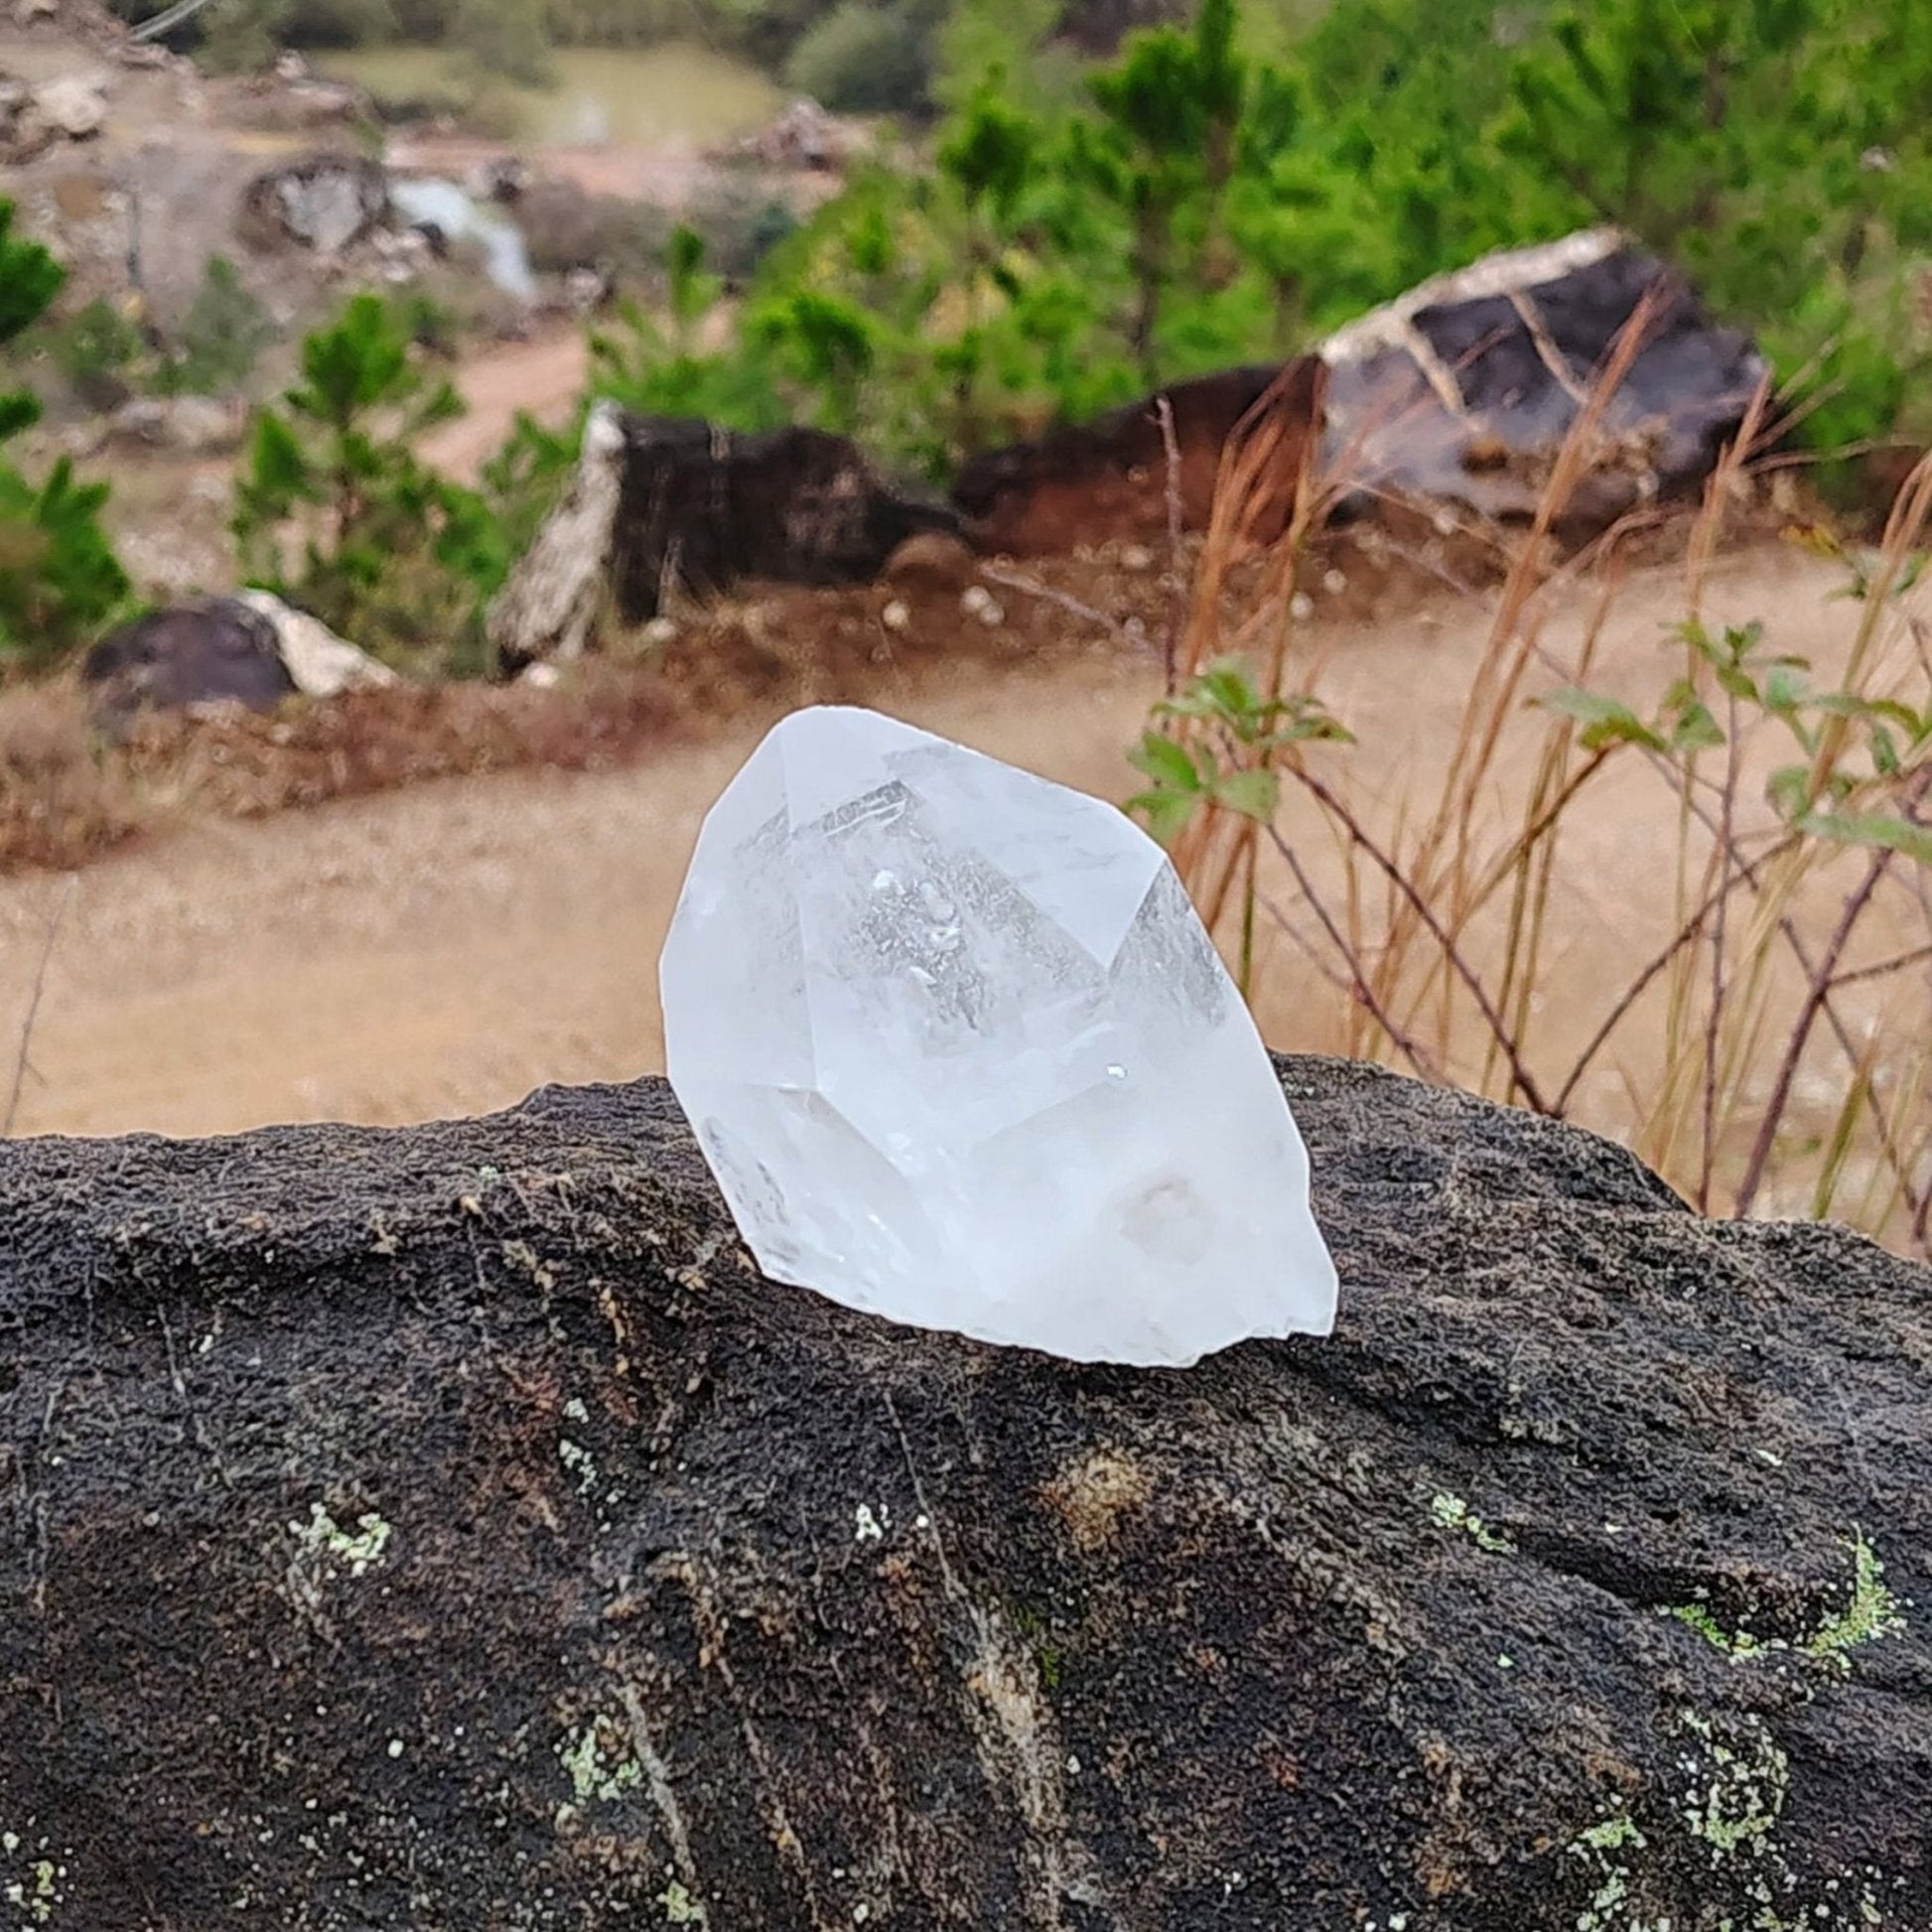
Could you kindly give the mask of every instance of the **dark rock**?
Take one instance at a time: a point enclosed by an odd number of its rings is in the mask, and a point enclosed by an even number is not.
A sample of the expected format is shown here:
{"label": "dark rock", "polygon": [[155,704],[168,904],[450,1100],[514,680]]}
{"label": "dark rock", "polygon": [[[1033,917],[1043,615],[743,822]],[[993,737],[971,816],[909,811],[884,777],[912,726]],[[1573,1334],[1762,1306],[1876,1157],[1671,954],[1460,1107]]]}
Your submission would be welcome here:
{"label": "dark rock", "polygon": [[1428,283],[1344,331],[1322,348],[1330,364],[1326,456],[1340,476],[1363,490],[1455,501],[1498,520],[1533,516],[1565,440],[1616,340],[1648,295],[1655,304],[1643,346],[1605,410],[1590,470],[1565,511],[1568,524],[1599,528],[1642,502],[1694,494],[1739,427],[1768,366],[1745,335],[1711,322],[1694,291],[1669,268],[1609,231],[1587,231],[1545,246],[1500,253]]}
{"label": "dark rock", "polygon": [[[1836,1229],[1702,1222],[1620,1150],[1577,1132],[1348,1064],[1284,1061],[1345,1288],[1334,1338],[1244,1345],[1183,1374],[1081,1367],[886,1325],[753,1273],[663,1084],[539,1094],[507,1116],[395,1131],[317,1126],[201,1143],[39,1141],[0,1147],[0,1882],[88,1930],[702,1925],[724,1932],[866,1926],[1548,1932],[1651,1926],[1932,1927],[1932,1276]],[[1688,1606],[1720,1637],[1748,1629],[1762,1648],[1733,1655],[1667,1609]]]}
{"label": "dark rock", "polygon": [[897,589],[928,594],[956,596],[978,580],[978,560],[972,550],[960,537],[938,532],[928,532],[913,536],[897,547],[887,560],[881,574],[884,581]]}
{"label": "dark rock", "polygon": [[[1282,435],[1272,468],[1282,479],[1273,503],[1256,505],[1249,534],[1255,541],[1272,541],[1287,525],[1311,433],[1320,419],[1322,365],[1311,356],[1287,364],[1250,365],[1176,384],[1086,423],[1057,427],[1040,439],[982,454],[962,465],[951,494],[981,549],[1018,556],[1057,554],[1114,539],[1158,540],[1172,525],[1171,493],[1177,488],[1180,525],[1190,531],[1206,528],[1224,451],[1238,431],[1274,425]],[[1173,448],[1171,454],[1160,407],[1164,400],[1171,412]]]}
{"label": "dark rock", "polygon": [[220,598],[152,612],[115,630],[91,647],[81,664],[80,676],[93,690],[92,710],[96,723],[113,733],[123,729],[142,711],[232,701],[259,711],[269,711],[297,689],[282,656],[277,626],[266,617],[238,599]]}
{"label": "dark rock", "polygon": [[739,435],[697,419],[625,417],[621,488],[614,532],[613,573],[620,610],[628,622],[649,620],[672,585],[699,596],[721,592],[748,578],[818,587],[872,580],[902,541],[919,531],[952,529],[956,520],[945,507],[911,498],[882,480],[851,440],[807,427]]}

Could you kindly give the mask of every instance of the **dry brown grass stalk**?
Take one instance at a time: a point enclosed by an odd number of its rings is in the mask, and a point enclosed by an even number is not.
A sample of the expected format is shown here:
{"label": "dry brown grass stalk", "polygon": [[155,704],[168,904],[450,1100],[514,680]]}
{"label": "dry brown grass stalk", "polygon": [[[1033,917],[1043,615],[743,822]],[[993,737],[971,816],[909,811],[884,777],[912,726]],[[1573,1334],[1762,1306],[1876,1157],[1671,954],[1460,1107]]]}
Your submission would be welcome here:
{"label": "dry brown grass stalk", "polygon": [[[1603,416],[1655,323],[1647,308],[1633,318],[1587,393],[1490,608],[1486,643],[1457,715],[1442,724],[1452,753],[1425,795],[1371,796],[1350,780],[1349,754],[1293,734],[1239,734],[1198,705],[1159,724],[1205,771],[1267,774],[1231,808],[1211,782],[1171,846],[1197,903],[1253,988],[1258,910],[1332,989],[1345,1049],[1616,1134],[1711,1212],[1842,1212],[1923,1252],[1932,1215],[1932,637],[1907,603],[1932,515],[1932,459],[1908,478],[1871,559],[1837,550],[1856,601],[1842,650],[1804,682],[1776,657],[1776,625],[1712,634],[1705,618],[1714,573],[1787,410],[1760,391],[1709,482],[1682,554],[1683,675],[1657,695],[1655,719],[1587,692],[1627,582],[1621,549],[1651,511],[1564,558],[1553,539],[1603,447]],[[1264,526],[1280,452],[1264,421],[1227,451],[1174,672],[1181,693],[1231,651],[1249,666],[1254,716],[1321,716],[1323,666],[1295,647],[1297,574],[1335,481],[1300,476],[1294,515],[1244,604],[1231,607],[1230,573]],[[1576,1026],[1553,909],[1567,886],[1565,831],[1606,771],[1647,765],[1673,797],[1674,844],[1656,866],[1665,943],[1633,953],[1593,1025]],[[1769,801],[1759,794],[1770,745],[1789,735],[1801,760]],[[1280,784],[1298,799],[1296,835],[1254,807]],[[1567,648],[1548,642],[1555,610],[1582,612]],[[1524,750],[1525,705],[1542,704],[1542,738]],[[1311,826],[1334,843],[1327,863],[1311,865]]]}

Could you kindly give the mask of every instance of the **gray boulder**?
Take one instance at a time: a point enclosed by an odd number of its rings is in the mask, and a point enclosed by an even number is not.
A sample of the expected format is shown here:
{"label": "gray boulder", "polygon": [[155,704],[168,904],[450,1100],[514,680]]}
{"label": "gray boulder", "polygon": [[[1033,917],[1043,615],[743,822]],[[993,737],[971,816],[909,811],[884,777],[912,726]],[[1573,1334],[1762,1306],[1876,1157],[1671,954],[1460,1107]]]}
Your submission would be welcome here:
{"label": "gray boulder", "polygon": [[384,221],[389,209],[388,178],[380,165],[366,157],[321,152],[277,165],[255,176],[244,192],[240,229],[253,246],[265,250],[292,244],[325,256],[338,255]]}
{"label": "gray boulder", "polygon": [[1490,519],[1517,520],[1533,517],[1563,445],[1615,342],[1647,299],[1653,304],[1642,346],[1604,411],[1587,474],[1566,509],[1567,524],[1599,528],[1640,504],[1695,494],[1741,424],[1769,365],[1745,334],[1717,324],[1682,278],[1615,230],[1597,228],[1538,246],[1499,252],[1422,285],[1332,337],[1319,351],[1329,365],[1325,450],[1342,479],[1362,491],[1461,504]]}
{"label": "gray boulder", "polygon": [[541,1093],[508,1115],[398,1131],[317,1126],[202,1143],[36,1141],[0,1149],[0,1891],[58,1929],[706,1926],[717,1932],[957,1927],[1547,1932],[1932,1926],[1932,1275],[1832,1228],[1702,1222],[1620,1150],[1572,1130],[1337,1061],[1281,1063],[1315,1163],[1316,1203],[1346,1284],[1334,1338],[1244,1345],[1183,1374],[1076,1366],[889,1326],[753,1272],[663,1084]]}

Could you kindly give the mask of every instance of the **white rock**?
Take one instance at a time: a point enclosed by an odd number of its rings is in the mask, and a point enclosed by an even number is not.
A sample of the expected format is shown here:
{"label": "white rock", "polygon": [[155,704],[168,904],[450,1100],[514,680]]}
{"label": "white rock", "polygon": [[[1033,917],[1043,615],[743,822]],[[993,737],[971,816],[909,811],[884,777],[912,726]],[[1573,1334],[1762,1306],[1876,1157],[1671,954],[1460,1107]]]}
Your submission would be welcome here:
{"label": "white rock", "polygon": [[298,691],[310,697],[332,697],[349,689],[389,686],[399,682],[397,672],[340,636],[321,621],[263,590],[247,589],[237,593],[238,600],[266,618],[275,628],[281,657]]}
{"label": "white rock", "polygon": [[881,614],[881,621],[885,628],[896,633],[902,633],[910,628],[910,610],[902,600],[893,600],[884,607]]}
{"label": "white rock", "polygon": [[862,709],[818,708],[792,714],[769,734],[707,817],[660,964],[668,1072],[746,1240],[766,1275],[894,1319],[1085,1359],[1180,1366],[1240,1339],[1332,1327],[1336,1275],[1309,1206],[1307,1154],[1255,1029],[1163,852],[1115,808]]}
{"label": "white rock", "polygon": [[984,586],[976,584],[968,587],[961,595],[960,606],[963,614],[976,620],[989,628],[997,628],[1004,622],[1005,613],[1000,604]]}
{"label": "white rock", "polygon": [[84,140],[98,133],[107,115],[107,101],[101,80],[88,76],[66,76],[47,83],[37,90],[34,100],[35,108],[46,121],[69,139]]}

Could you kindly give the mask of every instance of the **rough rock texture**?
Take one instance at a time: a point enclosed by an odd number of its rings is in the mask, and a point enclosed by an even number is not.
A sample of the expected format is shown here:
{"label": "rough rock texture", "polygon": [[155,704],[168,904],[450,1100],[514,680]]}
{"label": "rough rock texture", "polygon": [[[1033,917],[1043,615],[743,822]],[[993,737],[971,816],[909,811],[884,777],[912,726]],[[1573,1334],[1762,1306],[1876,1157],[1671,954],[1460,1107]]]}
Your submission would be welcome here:
{"label": "rough rock texture", "polygon": [[1131,1928],[1566,1932],[1932,1926],[1932,1276],[1832,1229],[1704,1224],[1619,1151],[1574,1132],[1339,1062],[1282,1063],[1314,1158],[1317,1203],[1347,1286],[1333,1340],[1247,1344],[1184,1374],[1086,1368],[888,1327],[751,1272],[663,1085],[543,1093],[505,1117],[402,1131],[311,1127],[199,1144],[39,1142],[0,1147],[0,1887],[23,1924],[102,1931],[300,1927]]}
{"label": "rough rock texture", "polygon": [[512,671],[546,658],[574,659],[584,651],[605,597],[614,530],[621,497],[626,444],[621,414],[607,399],[594,404],[587,413],[577,469],[567,491],[516,563],[485,614],[485,634],[502,668]]}
{"label": "rough rock texture", "polygon": [[91,648],[81,664],[81,679],[92,688],[94,720],[109,731],[119,731],[141,712],[207,704],[236,703],[267,712],[295,693],[326,699],[347,690],[394,684],[398,674],[313,618],[265,591],[245,590],[232,597],[209,599],[153,611],[111,632]]}
{"label": "rough rock texture", "polygon": [[1540,246],[1497,253],[1421,286],[1330,339],[1320,351],[1331,366],[1325,453],[1341,477],[1369,490],[1457,501],[1492,519],[1532,516],[1565,440],[1613,345],[1647,296],[1656,303],[1642,348],[1604,412],[1591,467],[1566,511],[1571,525],[1601,526],[1640,503],[1695,491],[1738,429],[1768,366],[1747,336],[1713,324],[1688,284],[1614,230],[1588,230]]}
{"label": "rough rock texture", "polygon": [[276,626],[270,619],[237,598],[218,598],[153,611],[114,630],[91,647],[80,665],[81,680],[91,688],[94,720],[109,731],[119,730],[142,711],[235,701],[256,710],[270,710],[298,688],[282,657]]}
{"label": "rough rock texture", "polygon": [[397,672],[339,635],[320,620],[264,590],[248,589],[238,592],[235,600],[273,625],[277,649],[295,690],[308,697],[332,698],[345,691],[390,686],[400,682]]}
{"label": "rough rock texture", "polygon": [[919,531],[952,528],[955,519],[944,507],[908,497],[881,479],[854,443],[843,437],[803,427],[740,435],[699,420],[632,416],[623,418],[623,470],[614,533],[613,570],[619,607],[627,622],[653,618],[666,590],[675,586],[697,595],[722,591],[747,578],[820,586],[871,581],[901,542]]}
{"label": "rough rock texture", "polygon": [[[1288,525],[1308,441],[1321,420],[1321,362],[1307,356],[1290,363],[1245,366],[1178,383],[1081,425],[1060,426],[1035,441],[981,454],[962,465],[951,494],[981,549],[1019,556],[1063,554],[1080,545],[1125,538],[1158,539],[1169,530],[1174,493],[1183,529],[1206,527],[1224,448],[1239,428],[1256,429],[1268,412],[1285,431],[1278,457],[1280,501],[1272,518],[1258,508],[1249,535],[1270,542]],[[1173,448],[1160,414],[1163,402],[1170,412]]]}
{"label": "rough rock texture", "polygon": [[240,231],[256,248],[269,249],[293,244],[329,257],[340,253],[381,223],[389,211],[388,180],[380,165],[364,157],[324,152],[280,164],[259,174],[244,191]]}

